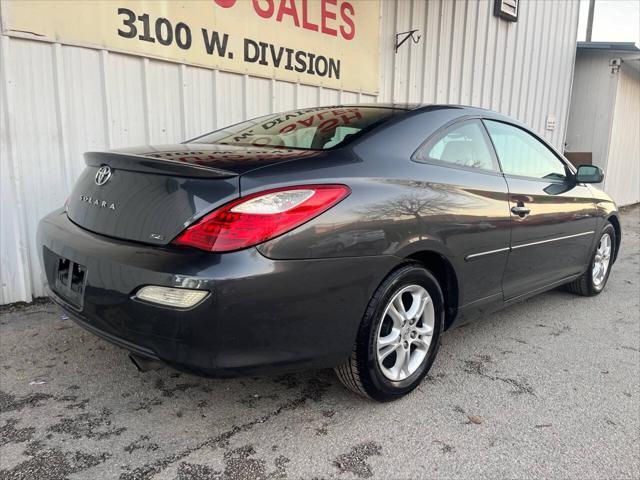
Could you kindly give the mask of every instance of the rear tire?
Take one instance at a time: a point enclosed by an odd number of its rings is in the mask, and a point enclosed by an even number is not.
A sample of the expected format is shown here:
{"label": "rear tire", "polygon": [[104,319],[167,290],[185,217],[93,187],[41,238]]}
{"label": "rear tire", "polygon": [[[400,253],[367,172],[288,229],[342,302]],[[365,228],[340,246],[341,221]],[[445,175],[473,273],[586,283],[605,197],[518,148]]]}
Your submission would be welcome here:
{"label": "rear tire", "polygon": [[444,325],[444,300],[441,288],[433,275],[419,264],[411,262],[403,265],[388,275],[372,296],[360,326],[351,356],[345,363],[335,368],[336,375],[347,388],[360,395],[381,402],[395,400],[407,394],[417,387],[429,370],[437,354]]}
{"label": "rear tire", "polygon": [[575,294],[583,296],[594,296],[602,292],[610,275],[616,243],[615,228],[608,222],[600,235],[600,238],[592,255],[586,272],[577,279],[567,285],[567,290]]}

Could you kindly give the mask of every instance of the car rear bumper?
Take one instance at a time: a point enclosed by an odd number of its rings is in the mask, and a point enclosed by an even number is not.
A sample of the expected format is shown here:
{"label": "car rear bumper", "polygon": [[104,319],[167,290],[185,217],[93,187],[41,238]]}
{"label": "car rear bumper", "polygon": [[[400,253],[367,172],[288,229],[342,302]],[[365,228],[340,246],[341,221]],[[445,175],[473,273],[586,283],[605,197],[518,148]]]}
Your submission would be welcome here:
{"label": "car rear bumper", "polygon": [[[373,291],[399,260],[392,256],[359,257],[313,260],[271,260],[253,248],[223,255],[172,247],[155,247],[117,240],[90,232],[73,224],[62,211],[55,211],[39,223],[37,238],[41,260],[53,299],[73,316],[80,325],[111,342],[139,355],[160,360],[174,366],[207,375],[225,376],[334,366],[345,360],[350,354],[360,322]],[[145,284],[208,290],[211,294],[194,308],[183,310],[147,303],[136,299],[134,293]],[[74,305],[56,290],[55,280],[60,256],[87,268],[82,303]]]}

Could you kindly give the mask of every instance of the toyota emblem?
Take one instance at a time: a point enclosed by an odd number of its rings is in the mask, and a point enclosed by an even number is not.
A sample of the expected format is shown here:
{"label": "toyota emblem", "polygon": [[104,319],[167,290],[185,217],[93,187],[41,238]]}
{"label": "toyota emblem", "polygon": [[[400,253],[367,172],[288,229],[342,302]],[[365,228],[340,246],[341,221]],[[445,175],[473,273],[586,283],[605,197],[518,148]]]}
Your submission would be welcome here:
{"label": "toyota emblem", "polygon": [[111,177],[112,173],[111,168],[107,165],[103,165],[105,166],[100,167],[97,172],[95,178],[95,183],[99,186],[101,186],[107,183]]}

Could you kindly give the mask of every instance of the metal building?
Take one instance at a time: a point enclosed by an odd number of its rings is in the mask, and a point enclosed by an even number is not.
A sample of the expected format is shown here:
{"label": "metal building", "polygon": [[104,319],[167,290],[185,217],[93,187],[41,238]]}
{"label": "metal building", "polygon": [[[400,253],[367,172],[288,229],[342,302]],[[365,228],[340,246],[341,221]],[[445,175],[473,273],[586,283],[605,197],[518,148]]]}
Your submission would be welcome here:
{"label": "metal building", "polygon": [[612,196],[620,206],[640,202],[640,95],[640,50],[634,43],[618,42],[578,42],[576,62],[566,143],[567,156],[575,163],[597,165],[605,171],[604,190]]}
{"label": "metal building", "polygon": [[[1,173],[0,304],[29,300],[45,294],[34,239],[38,220],[52,209],[61,206],[83,166],[82,152],[138,144],[176,142],[252,116],[301,107],[332,104],[379,101],[470,104],[504,112],[527,123],[559,148],[564,144],[575,52],[579,2],[575,0],[502,0],[387,0],[363,2],[350,2],[357,7],[375,5],[377,41],[377,68],[359,71],[359,75],[377,78],[375,91],[352,91],[298,81],[288,81],[156,59],[156,55],[128,55],[106,48],[85,47],[32,32],[12,30],[3,23],[3,33],[0,37],[0,83]],[[414,29],[413,37],[396,48],[397,43]],[[9,0],[2,0],[3,16]],[[500,8],[512,9],[504,15]]]}

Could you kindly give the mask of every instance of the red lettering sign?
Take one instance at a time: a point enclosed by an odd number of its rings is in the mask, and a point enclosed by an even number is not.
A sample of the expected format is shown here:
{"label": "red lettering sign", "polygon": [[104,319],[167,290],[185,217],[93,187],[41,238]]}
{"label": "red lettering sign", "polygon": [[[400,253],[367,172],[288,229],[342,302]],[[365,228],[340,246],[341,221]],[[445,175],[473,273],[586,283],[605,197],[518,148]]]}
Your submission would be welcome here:
{"label": "red lettering sign", "polygon": [[[308,0],[251,0],[254,11],[262,19],[291,24],[296,27],[315,32],[319,32],[335,37],[339,36],[346,40],[352,40],[356,34],[356,26],[355,22],[356,14],[354,3],[343,0],[321,0],[315,3]],[[238,0],[213,0],[217,5],[224,8],[232,8]]]}

